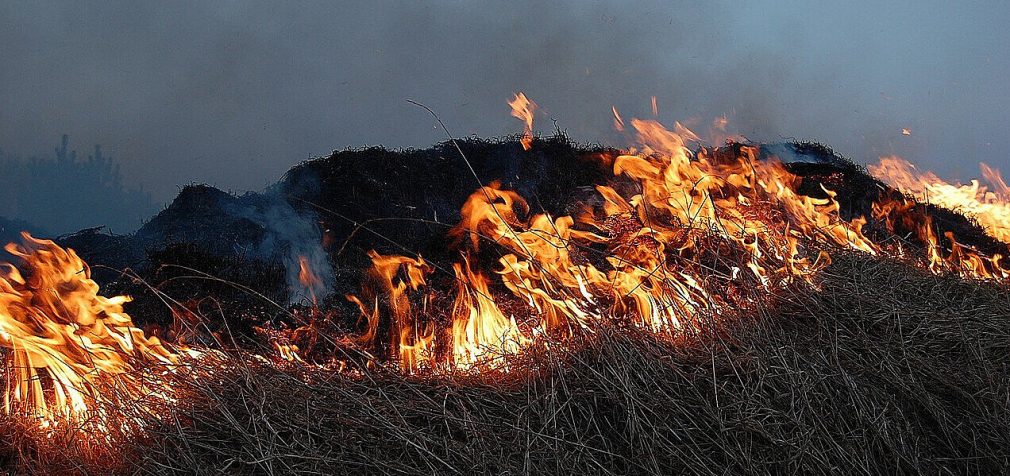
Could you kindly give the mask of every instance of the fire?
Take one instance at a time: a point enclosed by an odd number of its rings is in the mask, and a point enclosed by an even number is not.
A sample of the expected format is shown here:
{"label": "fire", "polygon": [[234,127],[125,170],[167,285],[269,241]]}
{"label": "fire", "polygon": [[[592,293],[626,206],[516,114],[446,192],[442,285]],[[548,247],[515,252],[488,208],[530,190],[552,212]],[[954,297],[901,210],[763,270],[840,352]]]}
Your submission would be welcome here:
{"label": "fire", "polygon": [[873,216],[884,223],[890,231],[903,230],[912,232],[918,241],[924,245],[926,265],[934,272],[954,272],[965,277],[983,279],[1008,279],[1010,273],[1002,263],[1003,256],[998,253],[988,256],[958,242],[951,230],[940,231],[920,203],[930,203],[962,214],[973,219],[992,237],[1004,243],[1010,243],[1010,193],[999,171],[980,163],[981,173],[992,189],[980,184],[980,180],[972,180],[968,186],[944,181],[931,172],[920,173],[912,164],[898,157],[882,157],[878,164],[867,166],[872,175],[894,187],[907,196],[902,198],[885,198],[873,204]]}
{"label": "fire", "polygon": [[298,259],[299,268],[298,279],[300,283],[309,293],[313,306],[317,306],[316,289],[322,286],[322,282],[312,269],[307,256],[301,255]]}
{"label": "fire", "polygon": [[[461,205],[460,220],[445,237],[455,258],[442,265],[420,257],[367,252],[371,263],[358,293],[347,296],[358,322],[330,326],[316,299],[325,286],[306,256],[298,256],[298,280],[313,300],[309,320],[296,329],[261,327],[276,352],[274,363],[315,364],[312,349],[326,330],[340,329],[332,345],[352,347],[374,364],[389,363],[407,373],[512,370],[515,354],[558,345],[606,326],[643,329],[673,339],[772,299],[787,284],[817,289],[819,273],[831,263],[831,253],[842,250],[907,258],[902,243],[874,242],[864,233],[865,217],[844,218],[835,191],[822,187],[818,198],[797,193],[801,179],[775,159],[760,159],[759,147],[731,141],[720,147],[703,147],[697,135],[677,122],[669,129],[655,120],[629,119],[627,126],[636,136],[635,148],[604,157],[613,175],[595,187],[595,197],[569,216],[534,212],[523,196],[495,181],[480,185]],[[0,276],[0,339],[5,365],[4,411],[29,416],[47,425],[105,415],[112,406],[155,399],[170,403],[174,394],[163,378],[181,359],[156,338],[146,336],[123,310],[128,296],[102,297],[85,263],[72,251],[24,233],[24,243],[5,248],[22,261],[21,270],[9,264]],[[894,234],[913,236],[925,252],[924,265],[934,272],[956,272],[966,277],[1008,279],[999,254],[988,256],[958,241],[952,231],[940,229],[918,199],[970,214],[995,238],[1010,244],[1010,190],[997,170],[981,165],[988,186],[949,184],[893,156],[869,170],[907,195],[883,194],[871,207],[875,238],[882,225]],[[520,92],[509,103],[515,116],[526,122],[522,145],[530,149],[535,104]],[[726,117],[711,125],[725,139]],[[613,107],[614,126],[623,131],[626,123]]]}
{"label": "fire", "polygon": [[926,266],[932,271],[938,273],[953,272],[967,278],[982,279],[997,279],[1004,280],[1010,277],[1010,272],[1001,264],[1002,255],[998,254],[987,256],[975,250],[958,243],[952,232],[946,231],[942,232],[943,240],[939,238],[938,231],[931,216],[926,214],[921,204],[909,199],[885,200],[872,204],[874,218],[883,222],[889,231],[910,230],[924,247]]}
{"label": "fire", "polygon": [[[307,316],[299,309],[294,309],[291,314],[297,317],[298,326],[289,334],[275,328],[270,322],[263,326],[254,326],[254,330],[262,335],[267,336],[267,340],[272,344],[278,355],[283,361],[290,363],[305,363],[301,355],[302,350],[311,351],[319,339],[318,320],[325,318],[320,311],[318,296],[325,291],[323,281],[313,269],[309,257],[300,254],[297,258],[298,264],[298,281],[301,288],[308,293],[310,307],[307,312]],[[305,350],[301,348],[298,344],[292,341],[307,343]]]}
{"label": "fire", "polygon": [[[431,317],[435,294],[424,289],[436,269],[419,257],[373,255],[372,281],[363,300],[351,295],[366,323],[358,341],[362,345],[388,348],[404,370],[508,368],[509,355],[608,323],[638,326],[664,335],[691,331],[700,317],[714,318],[773,296],[775,288],[794,281],[816,287],[816,274],[831,262],[830,249],[903,256],[903,249],[873,242],[863,232],[865,217],[843,220],[835,192],[822,187],[823,199],[796,193],[798,179],[776,160],[758,160],[758,146],[741,145],[725,134],[726,118],[718,118],[712,128],[728,141],[726,147],[691,149],[701,139],[679,123],[670,130],[655,121],[632,119],[629,124],[637,134],[638,147],[608,160],[613,168],[613,183],[597,185],[598,201],[572,217],[532,213],[524,197],[493,182],[474,191],[462,206],[460,223],[449,232],[461,257],[451,268],[456,285],[452,308],[442,320]],[[926,253],[926,265],[935,272],[953,271],[967,277],[1008,278],[998,255],[986,256],[956,241],[952,232],[938,230],[919,204],[911,200],[893,200],[886,195],[872,206],[872,219],[892,230],[913,229]],[[983,173],[995,189],[948,185],[929,175],[921,178],[910,173],[907,163],[883,161],[888,179],[907,192],[928,191],[934,202],[951,203],[953,208],[973,210],[992,233],[1001,239],[1008,233],[1006,201],[1009,190],[997,171],[983,166]],[[486,265],[487,246],[500,255],[488,274],[479,270]],[[626,123],[613,107],[614,126],[622,131]],[[391,332],[381,332],[381,322],[390,322]]]}
{"label": "fire", "polygon": [[975,180],[966,185],[946,182],[930,172],[921,173],[910,163],[896,156],[882,157],[878,164],[868,166],[869,172],[874,176],[921,202],[934,204],[966,215],[975,219],[992,237],[1010,244],[1010,192],[998,171],[984,164],[979,164],[984,177],[992,189]]}
{"label": "fire", "polygon": [[452,365],[463,368],[471,368],[504,367],[507,363],[507,357],[517,353],[529,344],[529,340],[521,331],[514,317],[506,317],[496,303],[488,287],[489,280],[481,274],[471,270],[468,262],[454,264],[454,272],[458,286],[456,299],[453,305],[452,344]]}
{"label": "fire", "polygon": [[[692,151],[687,144],[700,139],[678,123],[669,131],[656,121],[631,120],[641,145],[639,151],[612,158],[614,185],[598,185],[599,206],[587,207],[579,215],[555,217],[531,211],[524,198],[494,182],[475,191],[461,207],[461,221],[450,233],[462,257],[452,266],[456,289],[452,307],[441,322],[431,317],[433,294],[425,290],[429,275],[437,270],[419,257],[385,256],[372,252],[373,265],[363,298],[348,296],[358,305],[364,324],[358,342],[378,349],[386,346],[404,370],[507,368],[509,356],[544,341],[591,330],[603,322],[637,326],[667,335],[694,329],[697,318],[716,316],[720,310],[743,307],[769,296],[771,289],[796,280],[813,285],[816,273],[831,262],[826,249],[845,248],[875,254],[881,250],[861,233],[865,219],[841,220],[834,193],[825,189],[826,198],[813,198],[795,193],[793,186],[798,179],[777,162],[757,160],[757,147]],[[493,247],[500,255],[491,275],[478,271],[484,247]],[[417,301],[427,312],[415,310]]]}
{"label": "fire", "polygon": [[279,342],[275,342],[274,345],[279,354],[282,359],[288,362],[304,362],[298,353],[299,349],[297,345],[291,344],[284,344]]}
{"label": "fire", "polygon": [[524,150],[528,150],[531,148],[533,139],[533,127],[534,113],[538,107],[536,103],[528,99],[523,92],[519,92],[515,96],[513,100],[509,101],[512,116],[523,121],[525,126],[521,140]]}
{"label": "fire", "polygon": [[47,426],[69,420],[76,421],[102,414],[109,405],[120,405],[152,398],[168,399],[172,391],[154,374],[146,373],[151,364],[162,367],[175,363],[178,358],[155,337],[146,337],[123,310],[123,304],[130,300],[124,296],[106,298],[98,294],[99,287],[90,277],[90,269],[73,250],[64,250],[51,241],[36,239],[23,232],[23,245],[9,244],[5,249],[22,260],[22,271],[9,263],[0,278],[0,346],[6,349],[4,411],[10,414],[22,414],[34,417]]}
{"label": "fire", "polygon": [[[426,286],[426,277],[434,269],[420,257],[387,256],[371,251],[369,255],[373,264],[368,274],[368,286],[363,300],[355,296],[347,297],[361,309],[362,318],[366,324],[365,330],[355,341],[364,344],[375,344],[379,342],[380,333],[388,332],[391,338],[387,352],[392,356],[396,356],[406,369],[414,369],[422,362],[430,364],[433,358],[431,344],[434,338],[432,326],[423,322],[415,310],[407,294],[408,290],[416,293]],[[380,310],[380,299],[392,319],[388,322],[390,329],[380,329],[382,314]],[[427,296],[425,296],[422,310],[427,309]]]}

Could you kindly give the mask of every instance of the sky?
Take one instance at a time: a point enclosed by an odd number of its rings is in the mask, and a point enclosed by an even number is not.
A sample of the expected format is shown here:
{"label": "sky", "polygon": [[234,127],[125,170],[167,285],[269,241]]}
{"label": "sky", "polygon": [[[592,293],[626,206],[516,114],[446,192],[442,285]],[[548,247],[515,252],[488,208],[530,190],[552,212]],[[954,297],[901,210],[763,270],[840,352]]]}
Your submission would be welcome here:
{"label": "sky", "polygon": [[534,128],[549,135],[556,125],[578,140],[624,147],[631,139],[613,130],[610,108],[615,105],[625,117],[651,117],[650,97],[657,96],[660,120],[669,125],[675,120],[704,129],[714,118],[726,115],[732,130],[754,140],[814,139],[863,164],[894,153],[946,177],[966,179],[976,176],[978,161],[1010,170],[1010,88],[1010,6],[1002,2],[824,2],[768,0],[745,2],[614,1],[490,2],[462,1],[276,2],[244,1],[112,2],[3,2],[0,6],[0,149],[25,156],[49,153],[65,132],[83,152],[98,144],[120,162],[124,179],[150,192],[158,203],[169,202],[184,184],[207,183],[229,191],[259,190],[276,180],[294,163],[335,150],[362,146],[425,147],[445,139],[428,114],[406,100],[416,100],[434,109],[455,135],[499,136],[522,131],[505,102],[521,90],[542,107]]}

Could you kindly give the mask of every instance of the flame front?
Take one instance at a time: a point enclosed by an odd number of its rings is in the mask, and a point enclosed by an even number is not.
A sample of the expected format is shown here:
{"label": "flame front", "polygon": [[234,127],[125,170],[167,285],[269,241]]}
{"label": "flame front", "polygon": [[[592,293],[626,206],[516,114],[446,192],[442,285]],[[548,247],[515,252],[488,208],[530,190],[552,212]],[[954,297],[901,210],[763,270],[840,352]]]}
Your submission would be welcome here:
{"label": "flame front", "polygon": [[[718,310],[746,306],[770,296],[769,289],[797,280],[813,284],[813,276],[831,261],[825,249],[844,248],[875,254],[880,250],[862,234],[863,219],[841,220],[833,191],[820,199],[797,194],[792,186],[798,179],[777,162],[757,160],[757,147],[740,146],[731,157],[721,148],[692,153],[686,144],[699,138],[678,123],[671,132],[655,121],[631,120],[642,149],[611,158],[615,185],[597,185],[600,206],[585,208],[577,217],[532,214],[524,198],[494,182],[473,192],[461,209],[461,222],[450,233],[457,243],[462,259],[451,266],[457,286],[448,324],[414,312],[409,293],[426,308],[433,298],[423,290],[426,277],[437,269],[419,258],[373,254],[372,284],[363,299],[353,296],[367,324],[357,342],[381,348],[380,322],[392,322],[388,345],[405,370],[450,368],[463,369],[506,368],[509,356],[551,336],[558,337],[593,328],[603,320],[637,326],[661,333],[676,333],[695,327],[700,316],[717,317]],[[480,250],[489,246],[501,253],[494,271],[499,284],[474,268],[481,258]],[[504,310],[519,310],[517,316]]]}
{"label": "flame front", "polygon": [[881,157],[879,164],[868,166],[869,172],[874,176],[921,202],[934,204],[963,214],[977,220],[992,237],[1010,244],[1010,192],[999,171],[994,169],[983,163],[979,165],[983,176],[992,188],[982,185],[979,180],[972,180],[966,185],[946,182],[930,172],[919,173],[912,164],[896,156]]}
{"label": "flame front", "polygon": [[935,272],[952,272],[971,278],[1004,280],[1010,277],[1010,272],[1002,263],[1003,256],[998,253],[988,256],[958,242],[951,231],[939,231],[930,215],[925,212],[923,203],[933,204],[974,219],[988,235],[1004,243],[1010,243],[1010,192],[999,171],[980,163],[983,178],[994,188],[990,189],[973,179],[969,185],[954,184],[944,181],[931,172],[920,173],[908,162],[896,156],[882,157],[878,164],[868,166],[869,173],[897,189],[907,197],[882,199],[872,205],[874,218],[883,222],[890,231],[910,230],[925,248],[927,268]]}
{"label": "flame front", "polygon": [[[759,159],[759,147],[737,143],[725,130],[725,117],[712,124],[713,135],[728,141],[726,147],[696,147],[700,138],[677,122],[671,131],[655,120],[624,119],[612,108],[615,128],[636,133],[636,148],[602,157],[613,174],[575,214],[560,216],[533,212],[524,197],[494,181],[478,187],[462,204],[459,223],[450,230],[446,239],[455,258],[442,265],[418,257],[367,252],[371,263],[359,293],[346,297],[356,305],[357,327],[332,326],[316,299],[324,284],[304,256],[298,258],[298,279],[313,301],[309,322],[291,331],[264,327],[281,361],[311,366],[314,346],[325,336],[333,346],[355,347],[373,363],[391,362],[406,372],[511,370],[515,355],[531,349],[547,349],[581,333],[592,333],[602,325],[633,327],[674,338],[696,331],[704,321],[715,322],[772,300],[783,285],[818,287],[818,273],[831,263],[830,252],[845,250],[908,259],[904,243],[918,242],[925,256],[910,259],[935,272],[955,272],[968,278],[1009,279],[1000,254],[987,255],[958,241],[952,231],[939,228],[919,199],[970,215],[995,239],[1010,244],[1010,191],[997,170],[982,166],[988,186],[949,184],[892,156],[869,170],[901,191],[884,193],[870,207],[873,233],[864,234],[865,218],[843,219],[835,192],[822,187],[817,198],[797,193],[801,179],[775,159]],[[109,407],[152,398],[170,402],[174,395],[161,376],[177,366],[179,358],[154,337],[146,337],[122,308],[128,297],[102,298],[86,264],[72,251],[24,233],[23,244],[5,248],[22,262],[22,271],[8,264],[0,276],[0,345],[5,351],[5,412],[31,416],[48,425],[106,415]],[[523,148],[530,149],[535,104],[520,92],[509,102],[514,116],[524,121]],[[877,240],[881,227],[908,240]],[[653,115],[659,113],[653,96]]]}
{"label": "flame front", "polygon": [[8,414],[27,414],[47,425],[67,420],[80,420],[103,412],[103,406],[150,398],[168,398],[170,391],[156,374],[146,375],[140,370],[152,364],[162,366],[174,363],[177,358],[154,337],[146,337],[122,309],[129,298],[122,296],[106,298],[98,294],[98,286],[90,277],[90,268],[71,250],[64,250],[51,241],[36,239],[23,232],[23,245],[8,244],[5,250],[23,260],[24,274],[12,265],[8,265],[0,278],[0,346],[6,349],[4,409]]}
{"label": "flame front", "polygon": [[[701,140],[678,122],[671,131],[655,121],[631,119],[630,125],[637,134],[639,148],[608,159],[614,173],[613,184],[597,184],[598,199],[573,217],[531,213],[525,198],[495,182],[479,188],[461,206],[461,221],[451,232],[462,258],[451,266],[457,290],[446,323],[431,318],[434,293],[424,291],[427,277],[437,270],[419,257],[373,255],[373,277],[379,277],[364,301],[351,295],[368,324],[356,342],[373,347],[388,345],[404,370],[508,368],[509,354],[592,328],[603,321],[634,326],[669,335],[694,329],[700,317],[719,319],[731,309],[740,309],[771,298],[774,288],[796,281],[816,288],[816,274],[831,262],[829,249],[844,249],[903,257],[901,245],[874,243],[863,232],[866,218],[842,219],[835,192],[822,187],[823,199],[795,192],[800,179],[775,160],[758,160],[758,147],[742,145],[725,132],[726,118],[720,118],[712,125],[713,135],[727,140],[728,147],[691,149],[687,144]],[[987,256],[957,242],[950,231],[938,232],[929,216],[914,200],[895,200],[885,195],[872,206],[872,218],[892,231],[911,228],[925,251],[927,267],[936,272],[955,272],[970,278],[1008,278],[998,255]],[[997,171],[982,166],[994,192],[978,185],[954,186],[929,176],[915,177],[908,164],[886,158],[881,168],[870,168],[907,193],[928,192],[932,201],[975,216],[998,240],[1010,241],[1008,189]],[[500,254],[493,272],[498,281],[477,270],[484,247],[491,247]],[[517,118],[524,105],[528,100],[521,93],[510,103]],[[378,330],[385,320],[393,323],[387,345]],[[623,131],[625,122],[613,107],[614,126]],[[423,310],[418,313],[410,302],[420,300]]]}

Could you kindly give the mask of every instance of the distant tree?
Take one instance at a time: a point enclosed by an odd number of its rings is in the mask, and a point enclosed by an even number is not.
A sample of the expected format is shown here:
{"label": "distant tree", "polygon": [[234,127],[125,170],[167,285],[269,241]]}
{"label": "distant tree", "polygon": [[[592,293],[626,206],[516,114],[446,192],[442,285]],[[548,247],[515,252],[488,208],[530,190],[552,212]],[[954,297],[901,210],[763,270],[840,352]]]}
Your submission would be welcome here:
{"label": "distant tree", "polygon": [[0,151],[0,216],[23,220],[60,234],[97,226],[106,226],[118,233],[132,232],[156,209],[151,196],[140,187],[130,187],[124,184],[118,163],[110,157],[104,155],[100,145],[95,145],[93,153],[85,160],[78,160],[77,151],[69,149],[69,136],[63,135],[53,157],[33,157],[25,159]]}

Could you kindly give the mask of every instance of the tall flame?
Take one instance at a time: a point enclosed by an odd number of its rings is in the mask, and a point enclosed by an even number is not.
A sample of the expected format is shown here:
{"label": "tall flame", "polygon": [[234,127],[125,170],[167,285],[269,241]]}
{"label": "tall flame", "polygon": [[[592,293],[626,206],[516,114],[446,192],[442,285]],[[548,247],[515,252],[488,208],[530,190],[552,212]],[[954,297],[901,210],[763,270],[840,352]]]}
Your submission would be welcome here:
{"label": "tall flame", "polygon": [[98,294],[99,287],[90,277],[90,269],[73,250],[64,250],[51,241],[36,239],[23,232],[23,245],[10,244],[4,249],[22,260],[24,272],[9,264],[0,277],[0,346],[6,349],[6,390],[4,396],[4,410],[8,413],[24,413],[38,418],[48,425],[68,418],[80,419],[101,411],[104,404],[118,404],[152,395],[167,396],[171,391],[155,377],[145,379],[139,368],[147,364],[172,364],[177,358],[154,337],[146,337],[123,310],[123,304],[130,300],[124,296],[106,298]]}
{"label": "tall flame", "polygon": [[515,96],[508,104],[511,108],[511,115],[524,122],[524,132],[521,141],[525,151],[531,149],[533,138],[533,126],[534,114],[538,106],[535,102],[529,100],[523,92],[519,92]]}

